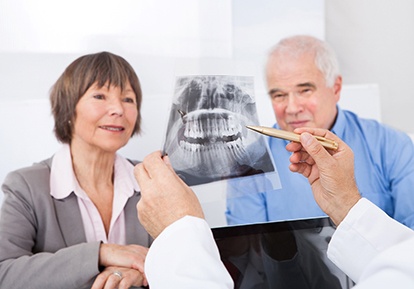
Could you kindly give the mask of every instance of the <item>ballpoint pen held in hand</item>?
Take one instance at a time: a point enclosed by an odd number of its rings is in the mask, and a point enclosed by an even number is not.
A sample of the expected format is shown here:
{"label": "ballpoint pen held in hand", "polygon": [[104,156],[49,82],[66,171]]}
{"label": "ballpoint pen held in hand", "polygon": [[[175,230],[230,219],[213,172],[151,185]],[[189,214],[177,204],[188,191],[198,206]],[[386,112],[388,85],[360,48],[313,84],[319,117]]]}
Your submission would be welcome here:
{"label": "ballpoint pen held in hand", "polygon": [[[269,127],[259,126],[252,126],[248,125],[247,128],[260,133],[266,135],[296,142],[300,142],[300,135],[292,132],[277,129]],[[338,148],[338,144],[335,141],[318,136],[313,136],[326,148],[335,150]]]}

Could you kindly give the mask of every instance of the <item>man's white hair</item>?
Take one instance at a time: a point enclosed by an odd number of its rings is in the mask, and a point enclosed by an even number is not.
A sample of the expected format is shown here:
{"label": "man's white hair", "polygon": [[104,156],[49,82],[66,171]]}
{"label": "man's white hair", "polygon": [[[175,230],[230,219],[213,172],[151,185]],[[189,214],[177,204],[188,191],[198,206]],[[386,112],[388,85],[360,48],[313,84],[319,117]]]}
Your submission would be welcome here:
{"label": "man's white hair", "polygon": [[326,85],[331,88],[334,84],[336,79],[340,74],[338,61],[334,51],[328,43],[314,37],[307,35],[297,35],[282,39],[270,50],[269,59],[275,55],[288,55],[291,57],[298,57],[304,54],[312,54],[314,57],[315,64],[325,77]]}

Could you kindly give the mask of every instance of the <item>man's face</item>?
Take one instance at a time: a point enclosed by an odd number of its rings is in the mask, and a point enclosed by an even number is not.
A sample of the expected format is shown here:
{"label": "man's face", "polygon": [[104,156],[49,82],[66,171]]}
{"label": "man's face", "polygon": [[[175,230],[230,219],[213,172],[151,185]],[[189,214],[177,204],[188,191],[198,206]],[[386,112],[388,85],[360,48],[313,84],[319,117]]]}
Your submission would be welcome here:
{"label": "man's face", "polygon": [[272,104],[277,121],[281,129],[291,131],[299,127],[315,127],[327,129],[331,128],[335,120],[337,112],[336,104],[339,100],[342,81],[341,76],[337,77],[332,87],[327,87],[323,74],[316,66],[312,55],[305,54],[296,58],[284,55],[280,56],[272,56],[268,62],[266,69],[266,73],[268,92],[271,98]]}

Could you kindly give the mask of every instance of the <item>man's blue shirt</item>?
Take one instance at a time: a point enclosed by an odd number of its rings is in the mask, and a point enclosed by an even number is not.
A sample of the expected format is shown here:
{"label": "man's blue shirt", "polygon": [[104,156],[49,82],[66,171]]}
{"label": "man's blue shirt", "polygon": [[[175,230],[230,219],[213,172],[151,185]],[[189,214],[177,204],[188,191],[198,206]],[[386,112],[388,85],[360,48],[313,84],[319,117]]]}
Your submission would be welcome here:
{"label": "man's blue shirt", "polygon": [[[414,228],[414,144],[407,134],[393,129],[374,120],[360,118],[354,113],[338,108],[338,115],[332,130],[340,138],[351,147],[354,153],[355,169],[355,176],[358,187],[362,195],[380,207],[390,216],[409,227]],[[226,216],[229,224],[238,224],[308,218],[326,216],[316,203],[307,179],[299,173],[293,173],[288,169],[290,153],[285,148],[287,141],[276,138],[269,138],[269,144],[279,175],[282,188],[265,192],[243,192],[241,197],[232,198],[235,189],[239,197],[243,187],[229,187]]]}

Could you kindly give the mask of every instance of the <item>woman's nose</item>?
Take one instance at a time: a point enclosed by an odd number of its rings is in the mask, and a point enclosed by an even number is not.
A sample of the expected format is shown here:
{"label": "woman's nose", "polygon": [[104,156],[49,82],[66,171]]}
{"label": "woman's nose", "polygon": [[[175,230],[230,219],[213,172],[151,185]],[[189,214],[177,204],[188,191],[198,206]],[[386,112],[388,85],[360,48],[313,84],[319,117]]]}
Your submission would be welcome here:
{"label": "woman's nose", "polygon": [[124,112],[124,109],[122,103],[119,99],[115,99],[111,101],[109,107],[109,114],[111,115],[115,115],[122,116]]}

